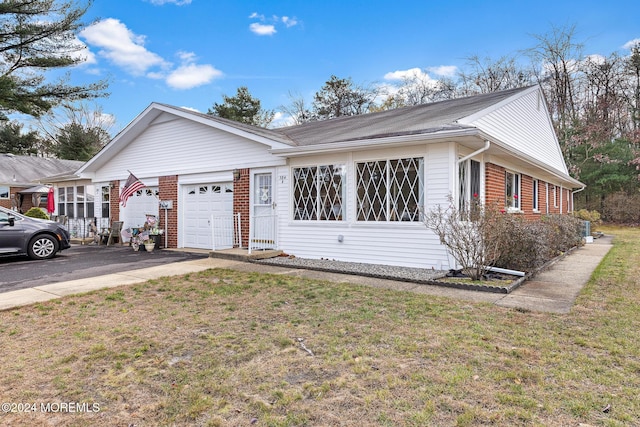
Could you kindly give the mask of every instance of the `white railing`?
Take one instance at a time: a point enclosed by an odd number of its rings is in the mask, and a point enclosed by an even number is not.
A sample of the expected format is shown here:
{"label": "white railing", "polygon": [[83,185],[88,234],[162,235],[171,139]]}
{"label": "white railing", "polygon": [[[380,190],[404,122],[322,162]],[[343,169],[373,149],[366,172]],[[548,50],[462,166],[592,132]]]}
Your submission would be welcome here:
{"label": "white railing", "polygon": [[88,239],[93,238],[96,232],[100,233],[104,229],[109,229],[111,225],[111,221],[110,218],[69,218],[64,216],[51,218],[56,222],[60,222],[65,229],[69,232],[72,238]]}
{"label": "white railing", "polygon": [[278,247],[277,236],[277,215],[256,215],[258,216],[251,216],[250,233],[248,253],[251,254],[253,249],[254,250],[276,249]]}
{"label": "white railing", "polygon": [[241,236],[241,217],[239,212],[238,214],[218,216],[211,215],[210,219],[211,229],[212,250],[216,250],[227,249],[241,246],[240,242]]}

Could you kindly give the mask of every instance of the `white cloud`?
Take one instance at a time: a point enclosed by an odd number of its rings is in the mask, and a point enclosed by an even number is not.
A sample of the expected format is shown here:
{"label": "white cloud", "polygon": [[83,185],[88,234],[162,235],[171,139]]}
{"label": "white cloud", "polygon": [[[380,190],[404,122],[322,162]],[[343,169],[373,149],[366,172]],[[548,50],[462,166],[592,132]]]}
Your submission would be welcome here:
{"label": "white cloud", "polygon": [[300,24],[297,18],[293,17],[285,16],[280,17],[276,15],[266,19],[265,15],[254,12],[249,17],[249,19],[254,19],[260,21],[252,23],[249,27],[252,32],[258,35],[272,35],[277,32],[276,25],[284,25],[286,28],[290,28]]}
{"label": "white cloud", "polygon": [[[181,51],[176,54],[180,60],[180,65],[172,70],[172,64],[164,60],[161,56],[149,51],[144,47],[145,37],[136,35],[117,19],[110,18],[99,22],[83,30],[80,34],[88,43],[99,48],[99,56],[107,58],[111,62],[134,75],[143,75],[148,78],[158,80],[164,80],[167,85],[175,89],[189,89],[206,84],[223,75],[221,71],[208,64],[196,64],[196,55],[192,52]],[[91,58],[95,61],[95,55]]]}
{"label": "white cloud", "polygon": [[281,19],[282,23],[284,23],[287,28],[289,28],[297,25],[298,23],[297,19],[294,17],[292,18],[287,16],[283,16]]}
{"label": "white cloud", "polygon": [[625,49],[631,50],[635,45],[640,46],[640,38],[636,38],[636,39],[631,40],[624,44],[623,47]]}
{"label": "white cloud", "polygon": [[179,6],[186,5],[190,4],[192,0],[148,0],[151,4],[158,5],[170,4],[174,4]]}
{"label": "white cloud", "polygon": [[89,44],[100,48],[98,54],[135,75],[143,75],[149,68],[157,66],[163,67],[169,65],[158,55],[149,51],[144,47],[145,37],[136,35],[117,19],[110,18],[98,22],[84,29],[80,34]]}
{"label": "white cloud", "polygon": [[454,77],[458,69],[457,66],[449,65],[450,66],[443,65],[442,66],[434,67],[429,67],[428,70],[429,71],[436,75],[447,77]]}
{"label": "white cloud", "polygon": [[258,35],[272,35],[277,32],[274,26],[275,25],[266,25],[258,23],[252,23],[249,27],[252,32]]}
{"label": "white cloud", "polygon": [[604,64],[606,62],[606,58],[603,56],[599,54],[590,54],[592,55],[588,55],[585,59],[585,61],[595,64],[600,65]]}
{"label": "white cloud", "polygon": [[208,64],[201,65],[195,64],[196,57],[194,53],[180,51],[178,55],[182,63],[178,68],[169,73],[166,77],[166,84],[175,89],[189,89],[210,83],[214,79],[222,76],[223,72]]}
{"label": "white cloud", "polygon": [[430,79],[427,73],[425,73],[419,68],[413,68],[406,70],[399,70],[392,72],[387,73],[383,76],[385,80],[401,80],[418,78],[422,79],[423,78]]}

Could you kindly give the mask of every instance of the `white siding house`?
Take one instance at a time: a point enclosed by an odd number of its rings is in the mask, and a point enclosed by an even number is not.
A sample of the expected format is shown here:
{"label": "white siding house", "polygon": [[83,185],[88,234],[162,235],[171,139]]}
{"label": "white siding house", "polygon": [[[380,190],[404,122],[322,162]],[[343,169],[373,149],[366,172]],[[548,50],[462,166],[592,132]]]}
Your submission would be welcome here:
{"label": "white siding house", "polygon": [[[420,221],[420,212],[442,204],[461,203],[473,196],[483,200],[513,200],[514,191],[518,202],[508,211],[533,216],[543,200],[539,190],[551,186],[568,200],[572,190],[583,186],[569,175],[539,86],[525,88],[357,116],[340,118],[277,129],[262,129],[162,104],[152,104],[77,173],[93,180],[97,188],[112,187],[110,215],[125,220],[125,228],[145,219],[142,211],[155,210],[168,230],[169,246],[216,249],[237,245],[259,249],[273,247],[299,257],[443,269],[451,267],[448,255],[435,236]],[[131,171],[148,187],[126,209],[117,204],[117,194]],[[223,241],[211,230],[234,215],[240,215],[241,235],[234,241]],[[157,207],[158,200],[171,200],[174,206],[167,213]]]}

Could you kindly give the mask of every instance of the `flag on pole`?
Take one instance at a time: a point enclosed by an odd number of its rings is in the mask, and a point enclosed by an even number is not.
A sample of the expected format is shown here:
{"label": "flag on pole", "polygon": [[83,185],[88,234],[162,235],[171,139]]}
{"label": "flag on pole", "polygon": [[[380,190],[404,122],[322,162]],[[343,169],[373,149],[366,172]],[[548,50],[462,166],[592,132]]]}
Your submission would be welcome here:
{"label": "flag on pole", "polygon": [[119,200],[123,207],[126,207],[126,203],[129,197],[130,197],[137,191],[145,187],[143,183],[130,172],[130,174],[125,184],[120,193]]}

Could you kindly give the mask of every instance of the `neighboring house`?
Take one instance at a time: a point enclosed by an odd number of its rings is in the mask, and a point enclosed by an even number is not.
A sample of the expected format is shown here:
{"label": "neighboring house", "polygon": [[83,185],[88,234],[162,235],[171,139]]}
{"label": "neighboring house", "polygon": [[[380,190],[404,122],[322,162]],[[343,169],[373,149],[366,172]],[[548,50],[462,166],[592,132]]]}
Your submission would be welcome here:
{"label": "neighboring house", "polygon": [[[73,174],[84,162],[43,157],[6,154],[0,153],[0,206],[16,210],[20,212],[25,212],[35,205],[46,209],[49,186],[42,184],[50,184],[59,180],[60,176],[67,175],[77,180],[79,178]],[[81,187],[75,183],[69,195],[75,201],[75,192],[93,192],[92,188],[86,191],[84,185],[90,185],[90,180],[85,180]]]}
{"label": "neighboring house", "polygon": [[[95,214],[122,220],[125,228],[142,225],[147,214],[159,215],[159,225],[167,230],[168,247],[221,248],[239,245],[254,250],[275,247],[295,256],[442,269],[450,267],[446,251],[436,236],[420,222],[420,211],[453,201],[462,210],[474,200],[502,206],[507,213],[534,218],[547,213],[565,213],[573,210],[573,191],[584,186],[569,176],[540,87],[536,86],[351,117],[344,117],[277,129],[263,129],[163,104],[153,103],[76,173],[86,179],[91,179],[97,191]],[[148,186],[129,199],[125,208],[119,205],[117,196],[130,171]],[[171,201],[170,209],[158,208],[158,201]],[[242,237],[234,242],[234,233]]]}

